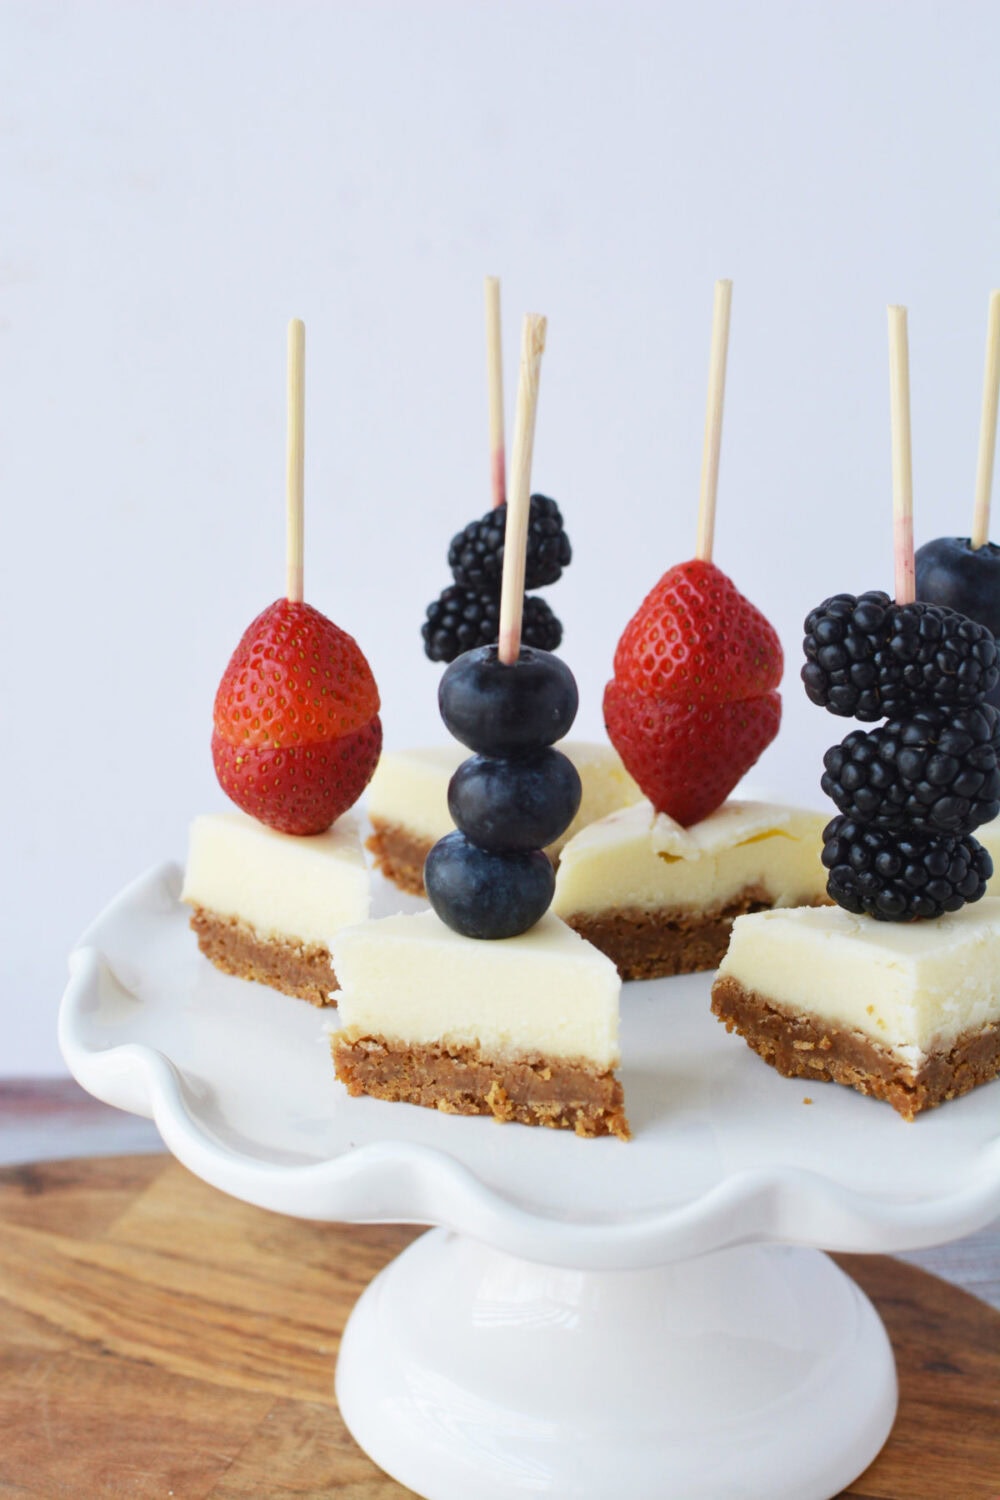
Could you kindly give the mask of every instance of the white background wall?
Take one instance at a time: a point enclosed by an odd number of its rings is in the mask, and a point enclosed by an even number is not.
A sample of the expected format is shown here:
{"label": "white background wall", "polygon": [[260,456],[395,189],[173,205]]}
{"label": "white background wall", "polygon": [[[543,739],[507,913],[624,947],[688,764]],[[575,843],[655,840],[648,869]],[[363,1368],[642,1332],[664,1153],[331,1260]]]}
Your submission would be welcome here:
{"label": "white background wall", "polygon": [[510,375],[523,310],[549,314],[534,480],[563,505],[576,557],[549,598],[566,625],[565,654],[581,681],[581,733],[600,732],[600,695],[620,628],[661,570],[692,553],[713,278],[734,277],[735,299],[716,559],[779,626],[789,655],[785,726],[759,774],[810,801],[837,724],[807,704],[796,682],[801,616],[829,591],[891,585],[886,302],[911,306],[917,537],[969,531],[987,294],[1000,280],[1000,13],[994,3],[637,3],[441,3],[0,1],[0,606],[3,612],[3,971],[0,986],[0,1074],[61,1072],[53,1031],[68,946],[106,899],[148,864],[183,852],[189,816],[221,802],[208,755],[212,698],[221,669],[246,623],[283,589],[284,337],[289,314],[308,322],[307,597],[360,639],[380,680],[389,745],[436,740],[436,670],[420,654],[422,610],[445,583],[449,536],[488,505],[480,278],[502,275]]}

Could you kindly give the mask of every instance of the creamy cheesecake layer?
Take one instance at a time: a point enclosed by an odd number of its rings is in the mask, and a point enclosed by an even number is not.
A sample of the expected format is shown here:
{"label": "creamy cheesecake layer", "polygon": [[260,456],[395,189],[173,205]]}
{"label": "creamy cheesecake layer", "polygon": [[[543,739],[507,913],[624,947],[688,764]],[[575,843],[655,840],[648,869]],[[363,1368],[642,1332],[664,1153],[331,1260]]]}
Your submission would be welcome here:
{"label": "creamy cheesecake layer", "polygon": [[657,815],[647,800],[613,813],[579,832],[562,850],[552,910],[566,918],[615,910],[637,912],[663,909],[717,912],[737,901],[748,889],[777,907],[825,901],[826,872],[820,860],[826,815],[767,803],[730,801],[694,827],[685,829],[665,815]]}
{"label": "creamy cheesecake layer", "polygon": [[[373,822],[403,830],[418,839],[431,844],[455,829],[447,805],[447,788],[452,775],[471,752],[454,742],[447,745],[394,752],[384,752],[367,791],[367,809]],[[547,849],[554,857],[577,830],[617,808],[628,806],[642,795],[611,746],[594,743],[567,741],[556,746],[573,761],[581,777],[582,793],[580,808],[570,828]]]}
{"label": "creamy cheesecake layer", "polygon": [[430,911],[373,920],[337,933],[333,945],[333,961],[341,989],[337,998],[341,1023],[350,1036],[374,1036],[415,1046],[472,1047],[492,1057],[542,1056],[586,1062],[603,1071],[617,1065],[620,982],[614,964],[549,912],[525,934],[505,940],[481,941],[459,936]]}
{"label": "creamy cheesecake layer", "polygon": [[816,1017],[840,1029],[860,1032],[891,1051],[916,1072],[930,1053],[947,1048],[958,1038],[981,1031],[1000,1020],[1000,898],[989,897],[931,922],[891,923],[853,915],[836,906],[768,911],[740,917],[734,922],[729,949],[719,969],[717,984],[731,978],[745,990],[793,1013]]}
{"label": "creamy cheesecake layer", "polygon": [[365,861],[359,825],[352,813],[345,814],[325,833],[309,836],[286,835],[271,829],[240,811],[199,816],[192,824],[182,900],[215,916],[239,919],[265,941],[276,940],[329,948],[334,933],[341,927],[366,920],[370,909],[370,880]]}

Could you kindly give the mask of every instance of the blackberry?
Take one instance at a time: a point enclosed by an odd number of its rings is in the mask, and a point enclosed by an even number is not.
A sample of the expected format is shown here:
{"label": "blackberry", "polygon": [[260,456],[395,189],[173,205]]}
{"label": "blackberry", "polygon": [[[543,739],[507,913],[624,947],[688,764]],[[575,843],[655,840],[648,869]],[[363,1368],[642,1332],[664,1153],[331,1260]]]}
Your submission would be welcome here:
{"label": "blackberry", "polygon": [[843,816],[835,818],[824,830],[823,864],[830,872],[826,889],[833,900],[848,911],[886,921],[905,921],[934,918],[981,898],[994,868],[989,853],[973,837],[949,838],[907,831],[897,832],[875,828]]}
{"label": "blackberry", "polygon": [[808,696],[812,702],[839,716],[874,721],[884,717],[878,683],[879,676],[876,658],[885,640],[887,615],[892,606],[889,596],[881,591],[870,591],[859,596],[843,593],[827,599],[806,617],[803,647],[807,660],[800,673]]}
{"label": "blackberry", "polygon": [[[451,662],[466,651],[475,647],[496,643],[499,633],[499,599],[492,591],[471,589],[455,584],[446,588],[437,600],[429,606],[422,628],[425,653],[433,661]],[[562,625],[543,599],[525,596],[522,626],[522,643],[548,651],[556,650],[562,639]]]}
{"label": "blackberry", "polygon": [[846,816],[881,829],[910,828],[957,838],[1000,813],[1000,716],[995,708],[982,704],[976,707],[953,710],[930,708],[919,710],[907,718],[899,717],[870,732],[855,730],[824,756],[823,790]]}
{"label": "blackberry", "polygon": [[[467,588],[499,593],[503,566],[507,502],[468,525],[452,539],[448,554],[448,562],[456,583]],[[525,588],[531,590],[555,583],[571,560],[571,547],[557,502],[536,493],[530,499]]]}
{"label": "blackberry", "polygon": [[965,707],[978,704],[1000,679],[1000,658],[995,639],[986,627],[944,606],[918,602],[892,606],[887,615],[887,633],[884,645],[876,657],[883,711],[887,717],[905,714],[924,705]]}
{"label": "blackberry", "polygon": [[985,627],[945,607],[926,603],[894,604],[884,592],[874,590],[857,598],[846,593],[826,600],[806,618],[804,648],[808,660],[801,673],[809,699],[834,713],[867,721],[904,714],[928,705],[963,707],[976,704],[1000,682],[1000,656],[993,636]]}

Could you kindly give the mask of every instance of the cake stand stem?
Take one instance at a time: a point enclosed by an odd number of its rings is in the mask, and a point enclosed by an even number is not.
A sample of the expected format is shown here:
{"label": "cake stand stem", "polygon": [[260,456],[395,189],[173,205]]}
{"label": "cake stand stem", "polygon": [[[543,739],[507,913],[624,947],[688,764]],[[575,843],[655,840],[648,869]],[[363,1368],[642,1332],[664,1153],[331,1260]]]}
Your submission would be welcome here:
{"label": "cake stand stem", "polygon": [[823,1253],[772,1246],[741,1247],[647,1271],[587,1272],[535,1264],[445,1230],[432,1230],[383,1270],[361,1296],[345,1330],[337,1372],[337,1395],[343,1417],[357,1442],[389,1474],[427,1500],[510,1500],[518,1495],[576,1500],[831,1500],[868,1466],[887,1438],[896,1410],[896,1372],[886,1332],[865,1295]]}

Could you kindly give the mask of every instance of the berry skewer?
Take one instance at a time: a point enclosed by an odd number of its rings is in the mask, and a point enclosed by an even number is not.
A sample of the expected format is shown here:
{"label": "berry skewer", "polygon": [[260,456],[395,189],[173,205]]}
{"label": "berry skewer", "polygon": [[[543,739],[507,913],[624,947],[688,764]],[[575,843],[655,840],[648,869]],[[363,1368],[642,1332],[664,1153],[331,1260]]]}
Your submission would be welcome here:
{"label": "berry skewer", "polygon": [[608,735],[629,772],[657,811],[687,827],[702,820],[720,806],[777,733],[780,722],[779,686],[783,664],[780,642],[772,626],[712,561],[729,333],[732,283],[723,279],[715,287],[707,406],[695,558],[667,569],[620,635],[614,658],[614,675],[604,691],[604,714]]}
{"label": "berry skewer", "polygon": [[[496,642],[499,634],[500,598],[505,547],[506,492],[499,299],[499,280],[486,278],[487,371],[490,419],[489,430],[492,509],[453,537],[447,554],[453,581],[428,608],[422,627],[425,654],[433,661],[450,662],[467,649]],[[538,494],[530,496],[525,587],[531,591],[555,583],[571,560],[572,550],[558,505],[551,498]],[[555,650],[562,641],[562,626],[545,600],[530,593],[524,600],[522,631],[526,642],[547,651]]]}
{"label": "berry skewer", "polygon": [[811,700],[834,714],[888,722],[871,731],[855,730],[825,754],[822,787],[841,813],[825,829],[823,857],[831,898],[847,910],[887,922],[938,918],[982,897],[993,866],[988,853],[971,834],[1000,811],[1000,716],[984,699],[1000,678],[996,643],[988,630],[955,611],[914,599],[908,339],[905,308],[889,308],[896,601],[879,591],[828,598],[806,618],[804,685]]}
{"label": "berry skewer", "polygon": [[212,750],[214,767],[222,789],[245,812],[281,832],[302,835],[323,832],[358,799],[373,774],[381,748],[378,690],[368,663],[355,640],[304,600],[304,325],[295,318],[288,329],[286,543],[286,595],[265,609],[245,631],[224,673],[215,699]]}
{"label": "berry skewer", "polygon": [[[1000,637],[1000,546],[989,540],[990,507],[997,433],[998,401],[1000,394],[1000,291],[994,290],[989,301],[985,365],[981,409],[972,534],[968,537],[940,537],[924,543],[916,553],[917,598],[942,605],[969,616]],[[987,702],[1000,708],[1000,684],[988,695]]]}
{"label": "berry skewer", "polygon": [[567,756],[552,748],[570,729],[579,701],[573,673],[556,657],[520,640],[530,495],[530,477],[541,358],[545,343],[546,319],[530,314],[524,321],[509,501],[507,508],[500,642],[467,651],[448,667],[439,686],[439,703],[444,723],[453,736],[476,753],[460,766],[449,784],[448,805],[457,830],[435,843],[424,865],[424,882],[429,900],[442,921],[467,938],[498,939],[516,936],[534,926],[549,908],[554,890],[554,870],[543,850],[567,828],[578,810],[581,794],[580,776]]}

